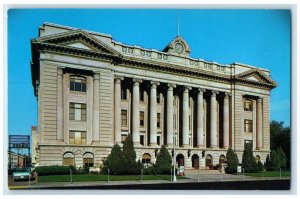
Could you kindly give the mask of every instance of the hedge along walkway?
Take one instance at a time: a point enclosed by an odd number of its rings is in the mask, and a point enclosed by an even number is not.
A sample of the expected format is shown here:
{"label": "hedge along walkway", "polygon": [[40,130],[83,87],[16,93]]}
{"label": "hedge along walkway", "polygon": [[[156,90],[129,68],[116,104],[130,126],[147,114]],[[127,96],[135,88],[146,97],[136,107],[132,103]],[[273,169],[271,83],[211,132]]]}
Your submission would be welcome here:
{"label": "hedge along walkway", "polygon": [[[75,182],[103,181],[107,181],[107,175],[97,175],[87,174],[84,174],[80,175],[73,175],[72,177],[72,181]],[[71,180],[70,175],[53,175],[49,176],[38,176],[38,182],[70,182]],[[141,180],[141,176],[139,175],[110,175],[109,177],[109,181],[136,181]],[[171,176],[169,175],[143,175],[142,180],[163,180],[170,181]],[[177,179],[186,179],[185,177],[177,176]]]}

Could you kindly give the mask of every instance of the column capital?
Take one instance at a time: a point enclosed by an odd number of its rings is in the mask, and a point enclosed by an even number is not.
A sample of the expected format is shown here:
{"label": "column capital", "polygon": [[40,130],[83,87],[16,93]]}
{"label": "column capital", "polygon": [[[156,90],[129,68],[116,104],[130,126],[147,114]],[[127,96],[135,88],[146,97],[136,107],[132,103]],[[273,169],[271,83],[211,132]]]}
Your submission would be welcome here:
{"label": "column capital", "polygon": [[215,96],[217,94],[219,94],[219,91],[213,90],[212,91],[212,95]]}
{"label": "column capital", "polygon": [[95,81],[96,80],[99,80],[100,78],[100,74],[98,73],[94,73],[93,77]]}
{"label": "column capital", "polygon": [[262,98],[260,97],[259,96],[257,100],[260,104],[262,102]]}
{"label": "column capital", "polygon": [[170,83],[168,83],[169,90],[171,88],[173,88],[171,89],[176,88],[176,84]]}
{"label": "column capital", "polygon": [[206,89],[202,88],[198,88],[198,94],[204,94],[202,93],[206,91]]}
{"label": "column capital", "polygon": [[232,94],[228,92],[225,92],[224,95],[225,95],[224,98],[229,98],[227,97],[232,96]]}
{"label": "column capital", "polygon": [[151,87],[156,88],[156,86],[160,85],[160,82],[156,81],[151,81]]}
{"label": "column capital", "polygon": [[124,77],[123,76],[115,75],[114,78],[116,80],[124,80]]}
{"label": "column capital", "polygon": [[134,78],[133,79],[134,85],[139,85],[140,82],[141,84],[143,80],[142,79]]}
{"label": "column capital", "polygon": [[57,76],[58,75],[62,76],[63,74],[63,70],[60,68],[58,68],[57,72]]}
{"label": "column capital", "polygon": [[185,92],[191,90],[193,88],[190,86],[184,86]]}

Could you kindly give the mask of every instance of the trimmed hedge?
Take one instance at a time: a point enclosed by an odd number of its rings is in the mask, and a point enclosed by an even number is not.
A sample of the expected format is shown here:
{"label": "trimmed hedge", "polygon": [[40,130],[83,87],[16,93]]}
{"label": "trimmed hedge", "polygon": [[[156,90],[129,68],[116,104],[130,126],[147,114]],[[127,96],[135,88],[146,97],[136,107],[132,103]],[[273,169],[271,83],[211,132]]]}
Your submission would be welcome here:
{"label": "trimmed hedge", "polygon": [[70,169],[71,169],[73,173],[73,175],[76,171],[75,167],[69,166],[39,166],[35,168],[33,172],[39,173],[38,174],[39,176],[56,175],[65,175],[70,174]]}

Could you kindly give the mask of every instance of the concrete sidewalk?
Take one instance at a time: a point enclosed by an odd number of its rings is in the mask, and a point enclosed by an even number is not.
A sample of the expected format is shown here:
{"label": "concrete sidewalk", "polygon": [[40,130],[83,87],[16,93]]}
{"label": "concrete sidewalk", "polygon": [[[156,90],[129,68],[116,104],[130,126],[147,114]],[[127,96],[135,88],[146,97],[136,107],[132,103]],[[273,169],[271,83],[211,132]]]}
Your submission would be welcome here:
{"label": "concrete sidewalk", "polygon": [[[30,186],[32,188],[40,188],[45,187],[49,188],[54,187],[82,187],[84,190],[84,187],[99,186],[125,185],[158,184],[182,183],[209,182],[222,182],[245,181],[254,181],[271,180],[290,179],[288,178],[281,178],[271,177],[267,178],[257,177],[244,176],[240,175],[220,174],[204,174],[200,175],[194,174],[188,174],[190,175],[186,175],[187,179],[182,179],[175,181],[177,182],[172,182],[165,180],[147,180],[139,181],[141,180],[135,181],[110,181],[108,182],[104,181],[82,182],[43,182],[35,183],[37,182],[32,182]],[[29,187],[27,182],[27,185],[19,186],[9,186],[10,189],[28,189]]]}

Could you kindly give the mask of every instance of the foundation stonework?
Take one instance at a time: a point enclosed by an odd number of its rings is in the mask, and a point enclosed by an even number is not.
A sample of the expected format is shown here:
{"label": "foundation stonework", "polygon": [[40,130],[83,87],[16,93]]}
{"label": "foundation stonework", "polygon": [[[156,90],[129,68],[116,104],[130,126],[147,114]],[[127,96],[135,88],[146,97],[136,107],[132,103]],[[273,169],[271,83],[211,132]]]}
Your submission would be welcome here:
{"label": "foundation stonework", "polygon": [[44,23],[39,29],[39,37],[31,40],[32,59],[31,66],[33,87],[38,101],[38,121],[36,145],[35,149],[36,157],[36,165],[67,165],[99,167],[108,155],[113,145],[117,143],[121,145],[128,134],[132,134],[134,144],[138,159],[145,163],[155,163],[157,153],[162,145],[166,145],[171,155],[175,139],[177,164],[183,164],[186,169],[197,168],[206,169],[221,163],[229,147],[235,151],[241,161],[245,143],[252,144],[254,155],[264,162],[270,151],[270,129],[269,125],[270,115],[270,91],[278,85],[270,77],[270,71],[265,69],[240,63],[222,64],[189,57],[190,47],[181,36],[177,36],[166,48],[161,51],[126,45],[113,40],[110,35],[99,33],[48,23]]}

